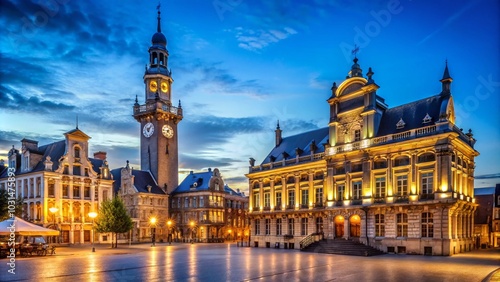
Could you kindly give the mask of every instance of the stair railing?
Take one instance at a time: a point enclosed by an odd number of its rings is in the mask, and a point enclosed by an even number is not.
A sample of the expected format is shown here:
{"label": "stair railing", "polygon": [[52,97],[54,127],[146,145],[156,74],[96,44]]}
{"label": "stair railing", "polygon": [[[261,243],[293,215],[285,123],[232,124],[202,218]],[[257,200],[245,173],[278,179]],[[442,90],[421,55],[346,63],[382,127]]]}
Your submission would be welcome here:
{"label": "stair railing", "polygon": [[313,233],[308,235],[299,242],[300,248],[301,250],[305,248],[315,242],[314,237],[315,233]]}

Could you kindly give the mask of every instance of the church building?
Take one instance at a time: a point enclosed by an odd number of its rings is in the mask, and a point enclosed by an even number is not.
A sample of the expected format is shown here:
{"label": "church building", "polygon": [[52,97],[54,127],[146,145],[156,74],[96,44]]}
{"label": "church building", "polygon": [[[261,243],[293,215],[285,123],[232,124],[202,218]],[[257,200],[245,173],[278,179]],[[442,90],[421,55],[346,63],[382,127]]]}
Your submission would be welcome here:
{"label": "church building", "polygon": [[480,154],[474,149],[475,140],[471,131],[465,133],[456,125],[453,99],[450,89],[452,81],[447,64],[441,81],[442,88],[439,94],[391,108],[377,92],[379,88],[373,77],[374,73],[370,67],[364,78],[357,57],[344,81],[338,85],[334,82],[331,91],[331,96],[327,101],[329,109],[329,122],[326,127],[282,138],[282,130],[278,124],[275,133],[275,145],[259,166],[251,158],[248,175],[250,194],[251,242],[256,247],[267,247],[304,248],[321,238],[350,240],[359,242],[385,252],[437,255],[450,255],[471,250],[474,244],[473,240],[474,212],[477,206],[474,202],[474,158]]}

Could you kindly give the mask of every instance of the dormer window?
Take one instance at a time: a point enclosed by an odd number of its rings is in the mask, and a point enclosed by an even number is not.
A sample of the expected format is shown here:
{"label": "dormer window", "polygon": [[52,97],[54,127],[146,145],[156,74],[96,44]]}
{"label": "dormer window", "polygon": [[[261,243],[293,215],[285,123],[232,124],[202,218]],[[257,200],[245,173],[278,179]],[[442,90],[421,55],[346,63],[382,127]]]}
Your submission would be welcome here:
{"label": "dormer window", "polygon": [[396,125],[397,130],[398,129],[400,129],[404,128],[405,124],[406,124],[401,117],[400,119]]}
{"label": "dormer window", "polygon": [[80,157],[80,148],[76,147],[74,149],[74,155],[75,159],[79,159]]}
{"label": "dormer window", "polygon": [[428,113],[427,113],[423,120],[423,122],[424,124],[429,123],[432,121],[432,117],[430,117]]}

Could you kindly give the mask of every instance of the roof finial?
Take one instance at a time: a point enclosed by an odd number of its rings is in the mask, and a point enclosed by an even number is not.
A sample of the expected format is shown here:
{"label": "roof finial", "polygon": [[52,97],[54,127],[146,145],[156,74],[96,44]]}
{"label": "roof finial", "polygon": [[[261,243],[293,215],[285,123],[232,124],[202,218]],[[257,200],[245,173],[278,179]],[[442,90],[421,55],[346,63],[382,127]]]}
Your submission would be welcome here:
{"label": "roof finial", "polygon": [[277,123],[277,129],[280,129],[279,120],[278,118]]}
{"label": "roof finial", "polygon": [[161,32],[161,27],[160,23],[161,17],[160,18],[161,10],[160,12],[161,3],[159,2],[157,6],[158,14],[158,21],[157,32]]}
{"label": "roof finial", "polygon": [[359,45],[358,47],[355,43],[354,49],[352,50],[352,54],[354,54],[355,59],[357,58],[357,54],[359,51]]}
{"label": "roof finial", "polygon": [[78,113],[76,116],[76,129],[78,129]]}

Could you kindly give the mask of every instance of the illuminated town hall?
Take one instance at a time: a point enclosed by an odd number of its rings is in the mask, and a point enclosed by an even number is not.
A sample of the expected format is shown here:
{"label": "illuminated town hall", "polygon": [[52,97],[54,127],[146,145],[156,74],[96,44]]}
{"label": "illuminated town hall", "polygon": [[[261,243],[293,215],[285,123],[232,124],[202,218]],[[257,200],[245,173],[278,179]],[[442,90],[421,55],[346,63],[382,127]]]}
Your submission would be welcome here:
{"label": "illuminated town hall", "polygon": [[452,81],[447,64],[441,81],[441,93],[403,105],[390,108],[377,92],[379,87],[374,80],[374,73],[370,67],[365,78],[356,58],[345,80],[338,85],[334,82],[331,91],[331,97],[327,100],[330,115],[327,127],[283,138],[279,122],[276,129],[275,146],[259,166],[251,158],[248,176],[250,188],[250,211],[252,234],[252,244],[257,247],[306,248],[322,238],[328,239],[358,241],[384,252],[448,255],[471,250],[474,245],[472,238],[474,212],[476,208],[473,192],[474,158],[479,154],[474,148],[475,141],[471,132],[465,133],[455,125],[454,105],[450,89]]}

